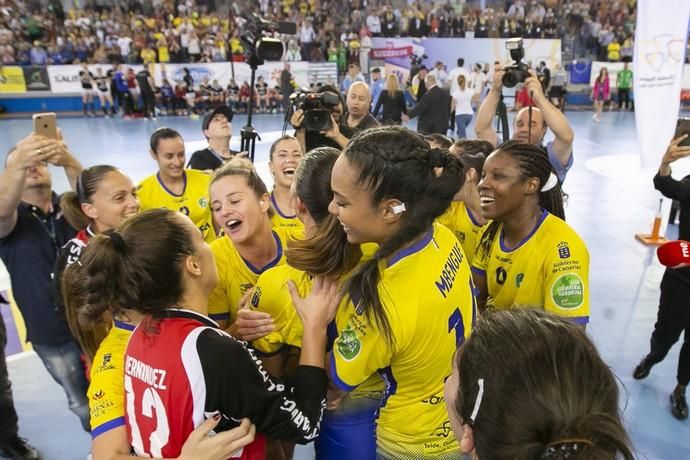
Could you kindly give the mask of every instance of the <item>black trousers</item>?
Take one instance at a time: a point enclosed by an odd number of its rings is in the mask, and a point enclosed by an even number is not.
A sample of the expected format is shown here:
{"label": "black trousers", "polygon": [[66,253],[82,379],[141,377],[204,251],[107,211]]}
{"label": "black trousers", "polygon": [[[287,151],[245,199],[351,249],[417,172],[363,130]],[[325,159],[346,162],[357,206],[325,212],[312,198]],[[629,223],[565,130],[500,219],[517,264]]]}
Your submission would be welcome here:
{"label": "black trousers", "polygon": [[625,109],[628,109],[631,101],[630,100],[630,89],[623,89],[619,88],[618,91],[618,105],[619,109],[623,108],[623,104],[625,105]]}
{"label": "black trousers", "polygon": [[12,397],[11,384],[8,377],[7,363],[5,357],[5,348],[7,341],[7,336],[5,326],[0,316],[0,443],[4,442],[17,435],[18,431],[18,421],[17,414],[15,410]]}
{"label": "black trousers", "polygon": [[670,349],[678,340],[681,334],[684,333],[684,340],[680,353],[677,372],[677,380],[679,385],[687,385],[690,381],[690,284],[678,279],[676,275],[670,273],[671,269],[667,269],[661,283],[660,301],[657,319],[650,343],[651,347],[650,358],[652,362],[657,363],[663,360]]}

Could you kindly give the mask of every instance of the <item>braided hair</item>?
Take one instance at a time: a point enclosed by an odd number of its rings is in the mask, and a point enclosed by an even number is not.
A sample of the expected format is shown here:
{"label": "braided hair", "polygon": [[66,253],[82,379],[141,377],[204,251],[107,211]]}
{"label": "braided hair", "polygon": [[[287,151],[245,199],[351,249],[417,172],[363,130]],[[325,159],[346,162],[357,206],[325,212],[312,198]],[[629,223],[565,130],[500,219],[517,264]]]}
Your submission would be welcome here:
{"label": "braided hair", "polygon": [[[387,342],[393,344],[393,336],[385,309],[378,294],[379,273],[378,261],[389,257],[431,229],[433,221],[445,212],[464,181],[464,170],[461,162],[446,150],[434,149],[419,135],[402,127],[384,126],[370,129],[355,136],[344,150],[343,155],[358,171],[358,183],[369,190],[371,195],[371,205],[376,206],[386,199],[396,199],[405,204],[406,210],[402,217],[402,224],[397,232],[381,244],[374,257],[362,264],[347,283],[346,290],[351,296],[356,295],[359,303],[358,308],[362,309],[369,320],[373,320]],[[440,174],[436,176],[435,168],[442,168]]]}
{"label": "braided hair", "polygon": [[[531,144],[510,140],[500,145],[495,152],[500,152],[508,154],[516,160],[521,171],[521,176],[524,181],[534,177],[539,179],[538,205],[558,218],[565,220],[564,205],[564,196],[560,183],[547,191],[540,191],[554,172],[547,153],[543,148]],[[490,250],[501,223],[494,220],[489,225],[487,229],[483,234],[479,244],[479,252],[487,254]]]}

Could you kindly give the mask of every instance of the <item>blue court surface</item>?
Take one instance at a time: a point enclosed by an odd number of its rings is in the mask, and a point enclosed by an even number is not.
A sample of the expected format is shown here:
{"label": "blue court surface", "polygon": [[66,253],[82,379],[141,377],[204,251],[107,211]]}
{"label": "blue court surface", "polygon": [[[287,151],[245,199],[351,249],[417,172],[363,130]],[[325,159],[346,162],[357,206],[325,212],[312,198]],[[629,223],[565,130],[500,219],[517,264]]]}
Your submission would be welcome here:
{"label": "blue court surface", "polygon": [[[600,123],[593,123],[590,112],[567,112],[575,133],[575,163],[564,185],[568,198],[566,210],[567,220],[586,241],[591,257],[591,322],[587,329],[603,356],[621,380],[621,407],[639,459],[661,460],[690,459],[690,420],[678,421],[670,413],[669,395],[674,387],[679,345],[674,347],[665,361],[655,367],[647,380],[637,381],[631,377],[633,368],[648,351],[649,338],[656,316],[660,282],[663,271],[652,250],[634,240],[634,233],[649,231],[660,196],[653,188],[652,179],[655,169],[640,170],[633,113],[605,112]],[[162,118],[156,121],[136,120],[67,118],[59,119],[59,124],[72,151],[85,166],[101,163],[117,165],[131,176],[135,182],[154,172],[156,165],[148,153],[148,137],[157,127],[166,126],[180,130],[186,142],[188,154],[206,145],[201,130],[201,121],[182,117]],[[30,353],[9,360],[9,369],[20,419],[20,433],[43,452],[47,459],[85,459],[89,451],[89,437],[80,430],[77,418],[68,411],[65,398],[58,386],[54,384],[36,356]],[[279,136],[283,124],[281,115],[257,115],[253,123],[263,139],[257,144],[256,164],[263,177],[267,176],[266,164],[270,142]],[[0,120],[0,151],[4,153],[31,130],[31,120]],[[239,131],[247,118],[238,114],[233,123],[232,148],[239,148]],[[53,170],[54,190],[63,192],[68,184],[62,171]],[[682,177],[683,171],[690,171],[690,163],[681,163],[674,167],[674,177]],[[308,449],[298,453],[297,458],[306,459],[311,456]],[[677,229],[670,225],[667,235],[672,239]]]}

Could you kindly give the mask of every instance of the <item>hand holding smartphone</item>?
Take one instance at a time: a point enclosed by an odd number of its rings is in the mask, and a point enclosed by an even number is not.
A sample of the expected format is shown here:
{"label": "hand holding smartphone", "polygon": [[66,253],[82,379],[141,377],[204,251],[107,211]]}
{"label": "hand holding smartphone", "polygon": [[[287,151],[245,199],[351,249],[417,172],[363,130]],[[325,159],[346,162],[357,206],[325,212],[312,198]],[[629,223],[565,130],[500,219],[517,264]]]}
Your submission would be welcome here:
{"label": "hand holding smartphone", "polygon": [[676,130],[673,139],[676,139],[685,134],[689,135],[683,141],[678,144],[678,146],[683,147],[690,147],[690,118],[679,118],[677,122]]}
{"label": "hand holding smartphone", "polygon": [[52,112],[46,113],[38,113],[33,115],[33,129],[34,133],[51,139],[58,139],[56,113]]}

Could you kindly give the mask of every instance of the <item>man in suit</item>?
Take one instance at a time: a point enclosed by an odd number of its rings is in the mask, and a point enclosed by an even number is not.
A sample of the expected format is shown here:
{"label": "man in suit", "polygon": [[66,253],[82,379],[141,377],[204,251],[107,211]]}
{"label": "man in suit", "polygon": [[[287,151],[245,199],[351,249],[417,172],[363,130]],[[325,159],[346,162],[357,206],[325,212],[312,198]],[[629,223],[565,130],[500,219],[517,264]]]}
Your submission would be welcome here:
{"label": "man in suit", "polygon": [[418,116],[418,124],[417,131],[422,134],[446,134],[449,126],[449,122],[451,102],[451,97],[448,91],[438,86],[434,75],[430,73],[425,77],[425,83],[428,90],[419,100],[416,106],[406,115],[402,115],[403,121],[406,122],[410,119]]}
{"label": "man in suit", "polygon": [[416,37],[418,38],[426,36],[428,34],[427,25],[424,19],[417,14],[409,20],[408,31],[408,35],[412,37]]}

